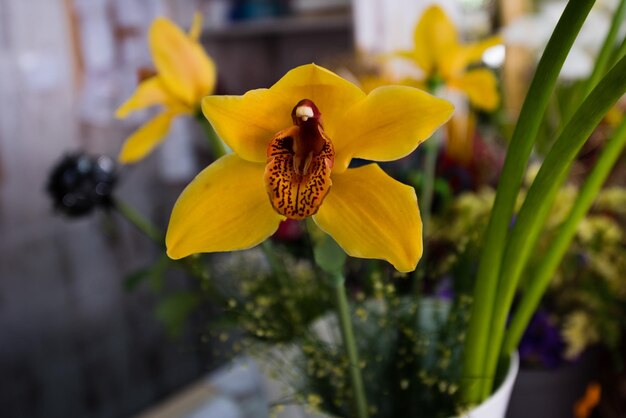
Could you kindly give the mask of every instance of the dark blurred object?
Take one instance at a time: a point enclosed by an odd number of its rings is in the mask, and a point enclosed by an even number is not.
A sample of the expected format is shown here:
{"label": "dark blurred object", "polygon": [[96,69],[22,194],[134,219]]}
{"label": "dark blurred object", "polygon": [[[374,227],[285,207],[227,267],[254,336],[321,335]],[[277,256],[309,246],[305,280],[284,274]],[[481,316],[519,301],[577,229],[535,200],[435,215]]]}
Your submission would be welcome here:
{"label": "dark blurred object", "polygon": [[231,14],[231,19],[235,21],[242,20],[256,19],[260,18],[277,17],[287,14],[288,10],[288,5],[286,1],[282,0],[238,0],[234,2]]}
{"label": "dark blurred object", "polygon": [[[578,360],[574,362],[565,363],[554,369],[536,369],[521,368],[512,393],[506,416],[508,418],[573,418],[574,404],[584,396],[588,383],[597,380],[598,373],[601,369],[601,353],[595,349],[591,349],[582,354]],[[597,408],[590,418],[596,418]],[[617,415],[621,418],[625,415]]]}
{"label": "dark blurred object", "polygon": [[296,241],[302,239],[304,233],[304,229],[301,223],[298,221],[290,219],[286,219],[286,220],[280,223],[278,229],[273,236],[276,240],[281,241],[291,242]]}
{"label": "dark blurred object", "polygon": [[116,164],[111,158],[104,156],[90,156],[83,154],[78,153],[65,156],[51,171],[46,189],[53,200],[55,209],[70,217],[78,217],[89,214],[97,207],[101,207],[107,209],[112,207],[114,203],[112,192],[117,181]]}

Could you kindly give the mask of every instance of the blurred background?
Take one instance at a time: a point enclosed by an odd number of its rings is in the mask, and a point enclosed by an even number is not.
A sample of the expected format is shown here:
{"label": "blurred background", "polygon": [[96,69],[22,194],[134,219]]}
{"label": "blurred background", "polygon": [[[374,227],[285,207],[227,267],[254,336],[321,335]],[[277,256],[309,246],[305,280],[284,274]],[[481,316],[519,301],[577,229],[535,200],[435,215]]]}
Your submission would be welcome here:
{"label": "blurred background", "polygon": [[[172,336],[155,314],[162,300],[149,289],[126,291],[125,278],[152,262],[160,250],[119,216],[94,216],[69,220],[54,211],[45,190],[51,167],[65,154],[79,151],[116,157],[125,138],[146,117],[145,113],[121,122],[113,117],[116,108],[131,94],[137,83],[138,69],[152,67],[146,36],[150,23],[157,15],[165,15],[187,29],[196,10],[204,14],[203,43],[219,64],[219,93],[240,94],[251,88],[270,85],[292,66],[352,52],[353,39],[350,5],[345,1],[309,2],[204,0],[0,0],[0,415],[4,417],[87,417],[125,417],[135,415],[220,365],[211,343],[202,343],[202,327],[192,325],[181,335]],[[118,195],[160,226],[165,227],[171,207],[182,188],[206,162],[194,150],[194,124],[180,119],[171,132],[170,151],[153,153],[140,167],[123,167]],[[192,287],[188,278],[169,275],[168,286],[179,291]]]}
{"label": "blurred background", "polygon": [[[115,213],[70,220],[55,212],[45,190],[51,168],[65,153],[81,152],[116,157],[125,138],[152,113],[142,112],[122,121],[114,118],[115,109],[135,90],[140,72],[152,67],[146,36],[151,20],[162,14],[188,29],[196,10],[204,15],[202,43],[218,65],[217,94],[241,94],[250,89],[270,86],[292,67],[314,61],[355,80],[370,64],[363,56],[411,48],[411,32],[427,1],[301,0],[0,0],[0,417],[87,418],[129,417],[141,414],[223,366],[227,354],[215,339],[206,338],[205,320],[216,313],[209,309],[186,317],[186,307],[166,302],[154,289],[132,286],[133,275],[150,265],[161,252],[143,235]],[[178,118],[162,146],[139,166],[120,167],[116,194],[161,227],[166,227],[172,205],[183,187],[212,159],[193,121]],[[528,0],[450,0],[441,2],[467,39],[477,39],[495,32],[537,6]],[[515,120],[536,56],[515,46],[518,34],[534,35],[533,30],[515,29],[505,56],[502,44],[484,56],[484,63],[497,71],[507,92],[497,118],[505,124]],[[197,284],[183,274],[168,273],[167,288],[179,292],[194,289]],[[251,416],[238,411],[207,417]],[[588,64],[584,57],[573,62],[575,70]],[[235,379],[251,380],[257,376],[244,373]],[[179,317],[187,321],[184,328],[176,321]],[[389,71],[402,73],[403,68],[392,67]],[[217,392],[205,388],[209,398]]]}

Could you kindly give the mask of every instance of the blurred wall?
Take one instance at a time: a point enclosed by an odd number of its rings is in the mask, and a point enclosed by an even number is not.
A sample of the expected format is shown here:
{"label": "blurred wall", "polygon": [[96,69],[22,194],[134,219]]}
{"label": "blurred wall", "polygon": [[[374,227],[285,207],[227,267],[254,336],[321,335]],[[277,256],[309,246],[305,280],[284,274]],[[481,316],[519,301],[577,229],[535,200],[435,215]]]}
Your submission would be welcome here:
{"label": "blurred wall", "polygon": [[[187,26],[191,20],[191,7],[176,8],[177,1],[148,1],[150,8],[142,8],[142,0],[0,0],[0,415],[4,418],[96,418],[129,417],[205,373],[213,364],[210,347],[199,343],[199,325],[176,341],[168,339],[161,324],[153,316],[159,299],[146,288],[130,293],[124,290],[124,278],[130,273],[150,264],[160,255],[154,245],[121,218],[101,215],[70,221],[53,212],[44,190],[49,169],[65,152],[79,150],[116,156],[125,137],[144,120],[147,113],[123,122],[112,119],[113,110],[130,94],[136,83],[135,72],[138,66],[150,64],[144,33],[154,13],[168,13]],[[285,18],[258,25],[252,21],[231,27],[208,28],[202,40],[219,64],[221,92],[240,93],[249,88],[268,87],[291,67],[351,51],[352,40],[348,15],[335,18]],[[174,201],[188,178],[173,182],[164,169],[171,165],[173,137],[168,140],[167,159],[160,150],[136,167],[123,168],[119,196],[164,228]],[[104,17],[116,16],[116,26],[101,26],[102,20],[80,27],[84,10],[93,17],[104,10]],[[187,289],[193,286],[185,277],[168,277],[170,289]],[[176,127],[172,136],[188,135]]]}
{"label": "blurred wall", "polygon": [[[92,216],[86,219],[69,221],[54,213],[44,191],[47,175],[53,163],[66,152],[81,149],[93,153],[116,154],[123,139],[132,127],[114,122],[110,115],[97,124],[85,120],[82,107],[85,103],[76,86],[67,2],[60,0],[0,0],[0,416],[8,418],[124,417],[132,415],[204,373],[212,359],[199,345],[197,336],[190,335],[178,340],[170,340],[153,314],[159,300],[145,288],[128,294],[123,287],[124,277],[134,270],[146,266],[158,256],[157,248],[119,217]],[[119,195],[163,226],[169,212],[160,209],[170,206],[178,191],[167,193],[157,174],[158,158],[152,158],[139,170],[125,170]],[[171,277],[171,285],[180,288],[190,287],[184,278]],[[100,101],[87,104],[90,111],[104,103],[104,113],[114,104]],[[95,87],[100,87],[109,79],[101,79]]]}

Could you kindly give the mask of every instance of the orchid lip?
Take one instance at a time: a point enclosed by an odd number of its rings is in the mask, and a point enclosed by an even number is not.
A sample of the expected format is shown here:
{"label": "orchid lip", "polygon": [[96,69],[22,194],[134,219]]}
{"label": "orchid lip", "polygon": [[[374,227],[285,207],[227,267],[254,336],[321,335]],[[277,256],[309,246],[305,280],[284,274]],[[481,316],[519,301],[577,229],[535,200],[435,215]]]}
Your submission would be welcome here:
{"label": "orchid lip", "polygon": [[295,105],[292,111],[293,126],[277,133],[268,144],[267,153],[267,160],[264,179],[267,192],[272,206],[276,212],[288,218],[299,220],[315,214],[329,191],[332,184],[330,176],[334,162],[335,151],[332,142],[325,133],[321,123],[321,113],[315,104],[309,99],[303,99]]}

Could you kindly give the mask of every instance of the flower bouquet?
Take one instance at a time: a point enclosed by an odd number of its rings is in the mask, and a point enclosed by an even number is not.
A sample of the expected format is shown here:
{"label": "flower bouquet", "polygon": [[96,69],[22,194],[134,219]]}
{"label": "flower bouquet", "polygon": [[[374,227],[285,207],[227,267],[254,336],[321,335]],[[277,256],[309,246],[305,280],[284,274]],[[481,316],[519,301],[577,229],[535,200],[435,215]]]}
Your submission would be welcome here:
{"label": "flower bouquet", "polygon": [[[429,9],[415,31],[415,52],[402,54],[426,69],[424,84],[431,93],[406,85],[385,85],[367,92],[329,70],[312,63],[295,68],[270,87],[250,91],[241,96],[211,95],[216,78],[215,63],[201,50],[198,20],[187,35],[164,18],[154,22],[149,39],[157,73],[142,81],[131,98],[118,110],[118,116],[155,104],[165,109],[128,138],[119,157],[124,164],[139,161],[162,140],[173,117],[187,113],[204,125],[215,158],[179,195],[164,236],[119,202],[112,204],[165,249],[167,267],[179,267],[200,280],[211,302],[219,305],[245,336],[238,347],[269,355],[274,373],[290,382],[285,402],[297,401],[332,415],[349,417],[440,416],[462,415],[494,393],[509,370],[510,358],[571,242],[577,228],[626,143],[626,122],[615,129],[531,276],[526,270],[555,198],[578,151],[607,112],[626,90],[626,42],[616,45],[616,30],[606,37],[606,58],[597,61],[597,68],[556,137],[517,211],[516,204],[525,170],[560,68],[594,1],[568,2],[540,61],[509,144],[490,215],[475,246],[469,246],[461,258],[467,263],[451,297],[437,296],[423,279],[429,273],[418,265],[423,253],[431,250],[422,244],[423,225],[430,229],[438,138],[430,139],[422,164],[425,179],[418,200],[415,188],[393,179],[379,164],[406,158],[453,116],[454,105],[437,95],[443,86],[460,89],[482,109],[497,106],[494,75],[485,69],[469,69],[484,50],[498,40],[466,45],[459,42],[454,28],[439,8]],[[237,254],[205,255],[251,249],[261,243],[261,259],[244,261],[232,273],[234,284],[219,277],[220,266]],[[295,221],[306,231],[300,250],[271,238],[283,224]],[[614,25],[620,25],[620,12],[615,14]]]}

